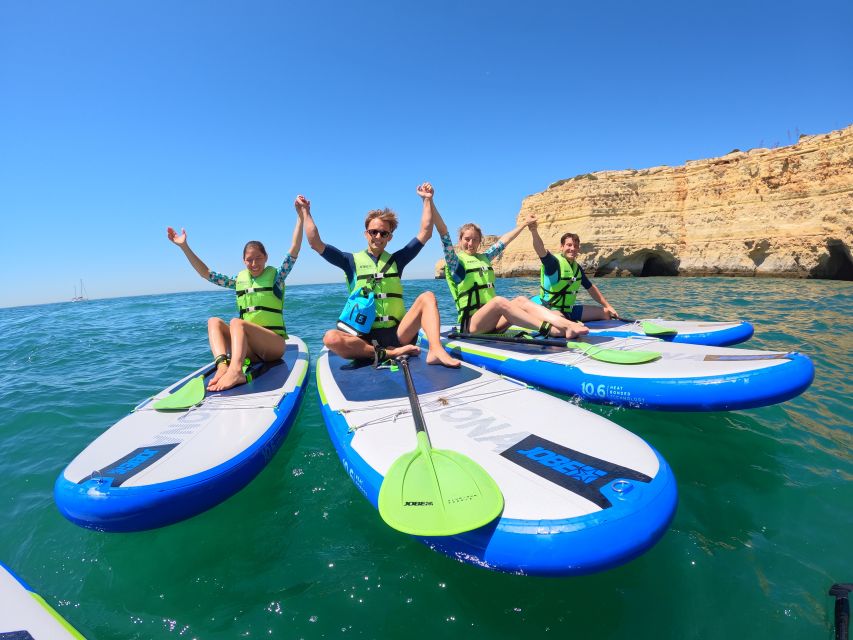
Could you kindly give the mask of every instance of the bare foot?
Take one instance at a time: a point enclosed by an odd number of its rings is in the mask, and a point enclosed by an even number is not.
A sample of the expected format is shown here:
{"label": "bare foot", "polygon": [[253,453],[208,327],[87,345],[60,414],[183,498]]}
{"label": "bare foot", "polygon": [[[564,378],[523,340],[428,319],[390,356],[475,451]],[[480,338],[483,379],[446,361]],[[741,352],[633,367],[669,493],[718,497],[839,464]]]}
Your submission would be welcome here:
{"label": "bare foot", "polygon": [[229,369],[215,385],[211,385],[207,388],[211,391],[223,391],[247,382],[246,376],[240,371],[233,372]]}
{"label": "bare foot", "polygon": [[457,359],[451,356],[442,348],[435,351],[431,350],[427,353],[426,361],[428,365],[441,365],[452,368],[457,368],[461,366],[460,361]]}
{"label": "bare foot", "polygon": [[420,347],[413,345],[403,345],[396,348],[386,348],[386,354],[388,358],[396,358],[403,355],[418,355],[420,352]]}
{"label": "bare foot", "polygon": [[213,377],[208,384],[207,387],[208,390],[213,390],[212,387],[218,382],[228,369],[228,364],[224,363],[219,364]]}

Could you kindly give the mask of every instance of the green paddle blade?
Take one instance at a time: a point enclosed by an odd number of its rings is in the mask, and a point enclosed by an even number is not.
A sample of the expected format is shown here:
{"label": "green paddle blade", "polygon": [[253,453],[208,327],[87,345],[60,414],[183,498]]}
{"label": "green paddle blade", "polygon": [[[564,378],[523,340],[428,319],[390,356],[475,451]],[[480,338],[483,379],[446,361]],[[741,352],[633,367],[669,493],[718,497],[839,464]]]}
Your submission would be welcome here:
{"label": "green paddle blade", "polygon": [[386,474],[380,489],[378,504],[380,515],[387,524],[400,531],[417,536],[451,536],[481,527],[496,519],[501,513],[504,503],[501,491],[486,471],[471,459],[455,451],[431,448],[426,433],[422,431],[417,434],[419,446],[416,450],[404,454],[394,462]]}
{"label": "green paddle blade", "polygon": [[679,332],[675,329],[647,321],[641,321],[640,326],[645,334],[651,336],[670,336],[675,335]]}
{"label": "green paddle blade", "polygon": [[202,402],[205,394],[204,377],[202,374],[191,380],[176,391],[157,401],[152,405],[155,410],[180,410],[187,409]]}
{"label": "green paddle blade", "polygon": [[640,364],[650,362],[660,358],[662,354],[658,352],[647,351],[625,350],[609,349],[590,344],[575,342],[566,342],[567,347],[572,349],[581,351],[590,358],[604,362],[615,364]]}

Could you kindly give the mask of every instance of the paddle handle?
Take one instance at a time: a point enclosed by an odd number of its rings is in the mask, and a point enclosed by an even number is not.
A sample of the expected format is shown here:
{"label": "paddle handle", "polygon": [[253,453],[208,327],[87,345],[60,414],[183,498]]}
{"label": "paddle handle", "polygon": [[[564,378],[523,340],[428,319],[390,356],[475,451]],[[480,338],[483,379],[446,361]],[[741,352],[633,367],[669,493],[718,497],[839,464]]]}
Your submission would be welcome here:
{"label": "paddle handle", "polygon": [[409,400],[417,433],[423,432],[428,437],[426,429],[425,421],[409,367],[408,360],[408,356],[404,355],[399,357],[397,361],[402,369],[406,383]]}
{"label": "paddle handle", "polygon": [[835,640],[848,640],[848,636],[850,612],[849,600],[848,596],[850,591],[853,590],[853,584],[834,584],[828,594],[836,597],[834,614],[835,624]]}

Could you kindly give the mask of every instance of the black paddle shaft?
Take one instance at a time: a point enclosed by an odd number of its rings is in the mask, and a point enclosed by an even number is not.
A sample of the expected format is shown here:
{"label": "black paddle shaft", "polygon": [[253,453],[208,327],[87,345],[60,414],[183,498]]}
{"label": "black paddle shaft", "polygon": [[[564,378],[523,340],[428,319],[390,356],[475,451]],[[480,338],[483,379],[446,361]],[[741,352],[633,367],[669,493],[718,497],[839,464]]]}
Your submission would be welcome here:
{"label": "black paddle shaft", "polygon": [[451,332],[448,336],[449,339],[463,339],[487,341],[503,342],[533,345],[552,346],[567,348],[567,339],[547,338],[527,338],[508,336],[497,336],[486,334],[478,334]]}
{"label": "black paddle shaft", "polygon": [[398,358],[397,361],[402,369],[406,383],[411,409],[417,432],[423,432],[428,434],[426,430],[425,419],[423,415],[419,400],[410,371],[408,363],[408,356],[404,355]]}
{"label": "black paddle shaft", "polygon": [[853,591],[853,584],[834,584],[828,594],[836,598],[835,605],[835,636],[836,640],[848,640],[848,633],[850,613],[849,598],[848,598],[850,591]]}

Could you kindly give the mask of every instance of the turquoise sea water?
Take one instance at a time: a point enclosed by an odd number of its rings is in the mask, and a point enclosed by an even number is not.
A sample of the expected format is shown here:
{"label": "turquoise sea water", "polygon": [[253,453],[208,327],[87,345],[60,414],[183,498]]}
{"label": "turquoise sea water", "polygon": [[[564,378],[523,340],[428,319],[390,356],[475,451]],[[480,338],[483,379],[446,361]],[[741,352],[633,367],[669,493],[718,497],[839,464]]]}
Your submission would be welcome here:
{"label": "turquoise sea water", "polygon": [[[853,374],[853,285],[843,282],[705,278],[599,279],[604,295],[627,317],[750,319],[757,332],[748,347],[806,352],[816,364],[816,382],[801,396],[778,406],[728,413],[663,413],[584,405],[643,437],[662,453],[676,473],[681,500],[670,530],[652,550],[625,566],[590,576],[557,579],[504,575],[460,564],[389,528],[345,476],[320,416],[313,370],[324,330],[332,325],[342,305],[343,284],[289,287],[286,302],[287,329],[306,340],[312,355],[311,382],[299,418],[275,459],[245,490],[201,516],[158,530],[129,534],[105,534],[81,529],[64,520],[53,505],[52,488],[57,475],[78,452],[143,399],[207,361],[206,317],[234,315],[233,293],[216,291],[1,309],[0,436],[0,559],[10,565],[88,638],[431,638],[535,636],[625,638],[830,638],[833,600],[825,595],[833,582],[853,582],[853,433],[850,403]],[[444,318],[453,317],[443,281],[407,281],[407,300],[430,287],[438,293]],[[506,295],[535,293],[533,280],[502,280],[497,289]]]}

